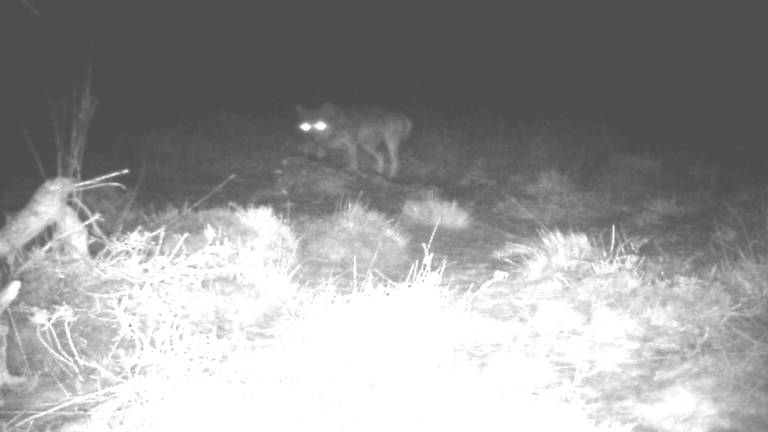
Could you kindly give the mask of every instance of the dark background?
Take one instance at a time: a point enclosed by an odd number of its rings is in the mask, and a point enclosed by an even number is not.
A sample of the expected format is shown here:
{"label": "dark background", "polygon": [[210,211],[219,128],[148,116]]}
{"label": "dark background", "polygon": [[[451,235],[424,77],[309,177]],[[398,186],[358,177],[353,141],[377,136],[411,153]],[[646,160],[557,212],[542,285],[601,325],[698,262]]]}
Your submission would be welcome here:
{"label": "dark background", "polygon": [[603,116],[646,145],[677,145],[677,135],[697,145],[754,160],[765,144],[768,20],[760,2],[723,1],[563,2],[496,3],[468,2],[302,2],[143,0],[29,0],[40,14],[33,13],[21,0],[4,0],[0,10],[2,38],[1,99],[5,146],[18,146],[17,117],[34,126],[44,116],[45,98],[71,84],[88,57],[94,58],[96,91],[102,102],[94,127],[110,130],[165,121],[182,112],[229,109],[258,114],[290,116],[293,103],[318,104],[327,99],[343,103],[372,104],[459,116],[480,113],[517,121],[547,116]]}

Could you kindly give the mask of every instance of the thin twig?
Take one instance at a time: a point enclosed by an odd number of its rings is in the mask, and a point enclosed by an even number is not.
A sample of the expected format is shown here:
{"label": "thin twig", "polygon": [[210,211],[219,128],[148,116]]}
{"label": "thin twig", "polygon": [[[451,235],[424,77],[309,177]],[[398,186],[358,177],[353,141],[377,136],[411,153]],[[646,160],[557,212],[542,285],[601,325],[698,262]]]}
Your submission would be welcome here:
{"label": "thin twig", "polygon": [[41,418],[53,413],[62,411],[65,408],[77,405],[98,401],[105,395],[115,394],[111,389],[104,389],[80,396],[77,396],[71,399],[65,401],[46,410],[41,411],[14,424],[10,425],[12,427],[19,427],[28,423],[30,423],[39,418]]}
{"label": "thin twig", "polygon": [[115,182],[111,182],[107,183],[102,183],[89,186],[82,188],[76,188],[75,191],[80,192],[84,191],[91,190],[103,187],[116,187],[123,190],[127,190],[127,189],[123,184]]}
{"label": "thin twig", "polygon": [[20,0],[21,3],[33,14],[37,16],[41,16],[39,11],[30,1],[26,0]]}
{"label": "thin twig", "polygon": [[193,210],[193,209],[201,204],[210,197],[221,189],[225,185],[229,182],[233,180],[236,176],[235,174],[232,174],[227,178],[205,195],[189,207],[189,210]]}
{"label": "thin twig", "polygon": [[127,174],[131,171],[128,169],[124,169],[122,170],[116,171],[91,179],[80,182],[75,184],[75,188],[82,191],[84,186],[88,186],[96,184],[108,179]]}
{"label": "thin twig", "polygon": [[99,103],[98,99],[93,95],[93,61],[91,58],[86,66],[85,75],[74,85],[70,96],[56,100],[50,99],[51,120],[53,128],[55,145],[57,154],[57,175],[78,180],[81,178],[88,133],[95,113]]}
{"label": "thin twig", "polygon": [[12,329],[19,352],[23,361],[24,373],[28,376],[33,376],[32,370],[29,359],[27,355],[28,351],[25,349],[24,342],[20,334],[19,329],[14,314],[11,314],[9,310],[7,313],[8,317],[8,321]]}
{"label": "thin twig", "polygon": [[28,130],[21,119],[19,117],[18,121],[20,126],[26,143],[31,153],[37,167],[42,178],[44,179],[48,178],[45,173],[45,170],[36,147],[35,147]]}

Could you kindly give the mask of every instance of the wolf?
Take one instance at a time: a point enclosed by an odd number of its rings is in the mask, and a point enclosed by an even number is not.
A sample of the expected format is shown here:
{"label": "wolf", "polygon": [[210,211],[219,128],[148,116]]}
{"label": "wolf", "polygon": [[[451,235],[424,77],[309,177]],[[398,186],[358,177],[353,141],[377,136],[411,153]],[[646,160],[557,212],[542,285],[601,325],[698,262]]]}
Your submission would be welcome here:
{"label": "wolf", "polygon": [[371,107],[356,107],[342,108],[328,102],[315,109],[310,109],[299,106],[295,107],[299,120],[299,128],[310,140],[305,146],[305,150],[312,153],[319,158],[324,158],[328,150],[346,150],[349,169],[353,171],[359,171],[358,150],[362,149],[371,154],[376,160],[376,170],[380,175],[384,175],[385,155],[379,147],[385,145],[389,160],[388,178],[395,178],[399,169],[399,147],[410,137],[413,127],[412,121],[404,114]]}

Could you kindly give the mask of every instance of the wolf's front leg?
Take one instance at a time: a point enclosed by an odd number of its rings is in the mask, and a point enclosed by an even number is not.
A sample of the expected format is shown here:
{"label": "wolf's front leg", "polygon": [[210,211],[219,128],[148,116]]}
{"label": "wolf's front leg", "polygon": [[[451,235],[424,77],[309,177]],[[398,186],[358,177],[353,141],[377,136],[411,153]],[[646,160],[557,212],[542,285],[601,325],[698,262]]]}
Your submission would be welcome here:
{"label": "wolf's front leg", "polygon": [[353,171],[358,171],[358,151],[356,143],[350,142],[352,141],[347,141],[346,144],[347,148],[348,156],[349,169]]}

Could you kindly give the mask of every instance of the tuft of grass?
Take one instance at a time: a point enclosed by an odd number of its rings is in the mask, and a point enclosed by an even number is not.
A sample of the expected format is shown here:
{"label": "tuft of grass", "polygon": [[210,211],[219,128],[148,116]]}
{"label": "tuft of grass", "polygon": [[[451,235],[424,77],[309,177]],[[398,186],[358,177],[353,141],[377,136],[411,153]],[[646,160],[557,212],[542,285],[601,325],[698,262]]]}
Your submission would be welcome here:
{"label": "tuft of grass", "polygon": [[[720,403],[738,404],[742,397],[738,392],[723,389],[728,383],[728,362],[720,357],[728,344],[736,339],[731,335],[725,337],[723,323],[732,313],[733,303],[718,285],[713,286],[700,279],[680,276],[668,281],[649,281],[640,272],[640,259],[615,235],[608,250],[599,250],[584,233],[541,232],[538,240],[530,245],[510,245],[498,254],[518,263],[520,277],[485,287],[475,295],[474,306],[494,316],[520,320],[522,329],[515,337],[522,346],[535,346],[537,350],[526,357],[562,365],[572,371],[574,389],[581,394],[595,393],[602,395],[597,411],[612,412],[622,410],[624,414],[614,416],[654,430],[707,430],[729,427],[729,418]],[[650,381],[642,378],[652,371],[658,379]],[[635,396],[627,397],[626,388],[634,388]],[[744,366],[754,367],[756,362],[746,360]],[[566,371],[559,368],[556,375]]]}
{"label": "tuft of grass", "polygon": [[521,192],[519,198],[508,194],[494,206],[494,210],[500,217],[522,219],[533,219],[544,225],[577,220],[588,220],[602,214],[605,210],[605,197],[596,192],[585,190],[577,186],[571,175],[555,169],[544,169],[530,175],[527,182],[524,178],[509,178],[517,184]]}
{"label": "tuft of grass", "polygon": [[[70,420],[63,408],[89,412],[76,427],[84,431],[210,430],[218,427],[236,431],[258,428],[273,430],[565,430],[625,432],[640,424],[652,426],[676,425],[701,430],[720,425],[721,418],[712,396],[719,380],[697,375],[681,357],[702,355],[709,343],[697,330],[714,328],[727,308],[699,279],[679,279],[672,285],[646,286],[630,259],[623,259],[620,246],[603,253],[583,233],[542,232],[523,258],[524,278],[510,279],[498,274],[471,293],[452,290],[444,281],[445,262],[436,263],[429,249],[401,282],[368,279],[359,289],[342,294],[332,283],[318,289],[300,289],[290,281],[292,263],[263,257],[282,254],[281,239],[291,230],[268,209],[228,209],[185,220],[176,214],[162,230],[131,232],[109,244],[92,266],[65,268],[60,265],[29,267],[25,280],[36,288],[14,312],[27,349],[36,341],[40,349],[27,357],[31,373],[54,374],[56,380],[40,380],[34,395],[62,386],[68,390],[47,411],[32,405],[6,425],[9,431]],[[384,216],[357,203],[351,203],[324,221],[326,229],[386,222]],[[194,250],[162,249],[163,231],[192,232],[202,228],[207,243]],[[651,383],[639,379],[652,372],[661,378]],[[596,422],[599,413],[607,414],[611,421]],[[691,405],[703,408],[691,415]],[[529,277],[538,270],[538,281]]]}
{"label": "tuft of grass", "polygon": [[368,208],[360,202],[349,201],[342,210],[307,225],[302,241],[303,245],[301,249],[304,260],[322,264],[332,267],[352,268],[373,269],[389,269],[395,267],[400,267],[409,262],[407,249],[410,238],[397,224],[380,212]]}
{"label": "tuft of grass", "polygon": [[527,280],[535,280],[547,276],[551,276],[566,271],[576,271],[589,265],[589,260],[595,257],[597,251],[593,246],[586,235],[582,233],[563,233],[558,230],[551,231],[547,230],[539,230],[539,243],[534,246],[513,243],[509,243],[501,249],[495,252],[495,257],[499,259],[516,259],[520,261],[519,272]]}
{"label": "tuft of grass", "polygon": [[434,227],[435,226],[452,229],[463,229],[468,227],[471,223],[472,218],[469,212],[461,207],[455,200],[449,201],[440,198],[434,193],[428,193],[418,200],[409,199],[404,203],[402,211],[402,218],[407,221],[412,223]]}
{"label": "tuft of grass", "polygon": [[[141,298],[142,309],[130,317],[143,325],[125,329],[124,336],[142,343],[124,357],[130,367],[117,384],[105,389],[93,403],[88,416],[77,424],[78,430],[146,431],[183,429],[191,432],[224,428],[234,431],[265,429],[278,431],[313,430],[481,430],[495,431],[538,428],[543,430],[628,431],[619,425],[596,425],[576,396],[544,396],[541,391],[552,386],[552,363],[528,361],[513,350],[499,350],[500,343],[510,335],[498,322],[471,312],[464,297],[456,295],[441,282],[445,264],[434,263],[428,250],[403,283],[369,286],[343,297],[332,290],[298,294],[289,319],[279,321],[269,329],[274,338],[249,341],[236,332],[219,335],[207,331],[197,314],[185,317],[187,301],[201,294],[174,291],[172,297],[160,290],[126,290],[122,301]],[[172,310],[166,300],[180,296],[179,303]],[[20,431],[27,424],[9,426]]]}
{"label": "tuft of grass", "polygon": [[161,236],[160,247],[163,252],[187,255],[192,255],[212,245],[212,238],[238,245],[238,251],[247,250],[259,254],[261,261],[275,259],[281,264],[293,261],[293,255],[297,248],[297,242],[289,225],[274,213],[270,207],[244,208],[235,206],[228,208],[215,208],[198,211],[182,210],[171,207],[149,218],[150,229],[157,230]]}
{"label": "tuft of grass", "polygon": [[325,166],[317,163],[312,163],[294,158],[285,159],[281,168],[277,171],[276,188],[292,194],[299,194],[316,199],[335,198],[349,196],[352,192],[350,185],[352,179],[349,174]]}
{"label": "tuft of grass", "polygon": [[[12,399],[27,404],[13,408],[23,413],[3,425],[12,430],[26,430],[33,424],[62,421],[60,411],[73,406],[92,411],[80,430],[156,430],[162,426],[185,424],[183,418],[169,418],[161,413],[186,404],[187,408],[197,406],[185,396],[200,395],[220,367],[226,369],[227,359],[255,350],[270,336],[269,328],[286,314],[297,289],[292,280],[296,242],[288,225],[267,207],[207,211],[194,217],[194,223],[180,224],[188,228],[199,227],[205,220],[204,245],[180,254],[181,247],[163,249],[164,229],[148,232],[143,227],[112,240],[89,265],[38,259],[19,276],[36,289],[23,291],[20,305],[12,310],[16,338],[8,359],[10,368],[38,378],[13,390]],[[219,388],[224,390],[234,377],[229,375]],[[192,416],[197,423],[209,425],[202,416]]]}

